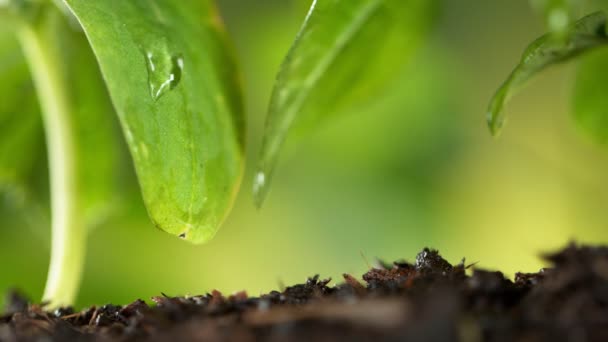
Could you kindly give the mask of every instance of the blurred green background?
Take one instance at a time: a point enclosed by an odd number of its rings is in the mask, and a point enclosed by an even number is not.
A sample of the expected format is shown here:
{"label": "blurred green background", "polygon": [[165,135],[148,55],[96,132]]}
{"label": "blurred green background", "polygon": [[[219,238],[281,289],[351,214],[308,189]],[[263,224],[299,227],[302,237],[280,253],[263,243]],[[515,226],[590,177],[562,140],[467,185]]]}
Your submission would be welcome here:
{"label": "blurred green background", "polygon": [[[511,120],[499,139],[492,139],[484,123],[487,101],[518,60],[525,45],[544,32],[542,20],[526,0],[502,1],[467,0],[443,1],[432,32],[394,86],[373,104],[331,121],[305,141],[285,151],[268,200],[261,210],[255,210],[251,196],[252,167],[259,147],[266,109],[277,70],[305,15],[306,0],[218,0],[239,56],[244,77],[248,120],[248,169],[234,210],[214,240],[203,246],[192,246],[154,228],[146,215],[132,171],[126,168],[123,189],[119,195],[122,210],[90,234],[84,279],[77,306],[110,302],[125,303],[138,298],[147,299],[162,292],[170,295],[203,293],[215,289],[228,293],[244,289],[254,295],[297,282],[317,273],[340,282],[342,272],[361,275],[367,268],[366,260],[412,258],[423,246],[437,247],[448,260],[456,263],[463,257],[481,267],[498,269],[511,276],[517,271],[534,271],[543,266],[538,254],[563,246],[569,241],[608,243],[608,148],[596,145],[578,131],[569,114],[574,63],[546,71],[508,106]],[[48,264],[49,226],[22,214],[4,203],[0,212],[0,293],[17,286],[34,299],[41,297]],[[0,39],[5,45],[10,40],[4,31]]]}

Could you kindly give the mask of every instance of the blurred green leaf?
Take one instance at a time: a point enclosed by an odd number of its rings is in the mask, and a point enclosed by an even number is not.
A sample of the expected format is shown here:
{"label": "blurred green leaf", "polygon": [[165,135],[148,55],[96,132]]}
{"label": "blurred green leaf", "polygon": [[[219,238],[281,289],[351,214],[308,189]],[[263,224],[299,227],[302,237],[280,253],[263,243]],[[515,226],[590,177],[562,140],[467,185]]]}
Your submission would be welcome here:
{"label": "blurred green leaf", "polygon": [[601,49],[583,57],[578,67],[574,90],[572,106],[574,118],[579,126],[595,140],[601,143],[608,143],[608,49]]}
{"label": "blurred green leaf", "polygon": [[36,160],[44,157],[44,147],[41,121],[35,94],[29,75],[28,69],[17,42],[14,31],[6,22],[1,22],[0,28],[0,89],[3,98],[0,102],[0,191],[9,195],[12,204],[23,205],[31,190],[28,184],[35,169]]}
{"label": "blurred green leaf", "polygon": [[298,136],[315,127],[325,118],[366,102],[376,96],[401,69],[418,45],[423,35],[428,29],[435,5],[434,1],[420,0],[326,0],[313,2],[309,13],[279,72],[268,112],[264,139],[254,186],[256,201],[259,206],[266,196],[279,153],[287,137],[291,135]]}
{"label": "blurred green leaf", "polygon": [[568,29],[568,38],[564,42],[553,39],[551,34],[544,35],[529,45],[523,54],[519,63],[492,98],[487,111],[487,119],[489,127],[493,135],[497,135],[504,123],[504,105],[511,97],[515,91],[535,75],[549,66],[566,61],[594,48],[607,44],[608,38],[606,31],[606,15],[602,12],[596,12],[581,19]]}
{"label": "blurred green leaf", "polygon": [[157,227],[193,242],[205,242],[213,237],[232,204],[240,179],[243,166],[243,117],[239,83],[233,58],[227,49],[226,36],[213,2],[209,0],[190,1],[106,0],[65,0],[83,27],[97,58],[122,125],[133,159],[146,206],[150,216]]}
{"label": "blurred green leaf", "polygon": [[8,11],[0,13],[0,77],[3,81],[0,85],[0,93],[4,95],[0,103],[0,211],[4,216],[22,220],[19,225],[34,229],[35,233],[44,238],[48,237],[48,232],[39,228],[49,226],[48,214],[45,209],[48,203],[48,185],[44,138],[39,110],[34,89],[26,63],[15,35],[15,18]]}
{"label": "blurred green leaf", "polygon": [[[71,25],[68,19],[51,4],[41,3],[21,10],[29,11],[22,17],[24,28],[20,30],[24,49],[30,53],[30,57],[51,58],[48,62],[53,70],[40,70],[41,65],[31,63],[32,73],[36,78],[43,74],[52,73],[56,78],[57,86],[63,88],[65,102],[66,134],[74,149],[74,180],[78,197],[79,214],[84,223],[90,226],[97,223],[115,209],[117,203],[112,199],[115,195],[119,169],[117,165],[120,146],[117,139],[112,106],[94,56],[82,31]],[[25,102],[13,97],[16,106],[38,105],[34,95],[30,92]],[[35,178],[48,179],[46,168],[36,169]],[[16,146],[8,158],[19,159],[24,153]],[[41,138],[45,135],[39,130],[27,138],[34,142]],[[44,114],[42,118],[48,130],[55,128]],[[38,123],[40,109],[31,114]],[[13,112],[11,118],[22,119],[18,112]],[[41,103],[42,111],[46,112],[48,103]],[[48,53],[44,56],[36,55],[42,50]],[[23,141],[23,146],[27,147],[27,142]],[[34,154],[37,159],[42,157]]]}

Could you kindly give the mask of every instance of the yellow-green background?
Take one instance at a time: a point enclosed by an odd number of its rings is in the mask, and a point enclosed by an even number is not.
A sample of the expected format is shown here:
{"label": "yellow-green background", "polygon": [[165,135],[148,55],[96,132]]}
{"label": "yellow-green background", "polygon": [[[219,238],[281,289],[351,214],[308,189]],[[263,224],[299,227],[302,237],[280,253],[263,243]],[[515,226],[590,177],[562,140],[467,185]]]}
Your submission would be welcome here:
{"label": "yellow-green background", "polygon": [[[302,1],[270,0],[219,0],[220,6],[240,57],[245,83],[248,130],[248,169],[237,203],[217,237],[207,245],[192,246],[155,229],[147,218],[132,175],[126,177],[132,185],[121,193],[123,212],[90,234],[84,279],[77,304],[123,303],[160,294],[201,294],[216,288],[227,293],[243,289],[254,295],[300,281],[316,273],[339,280],[344,272],[360,275],[367,267],[365,259],[412,259],[423,246],[439,248],[452,263],[464,257],[482,267],[499,269],[510,275],[519,270],[533,271],[544,265],[537,256],[566,244],[571,240],[606,244],[608,235],[608,147],[596,145],[578,131],[569,114],[569,100],[575,64],[557,67],[543,74],[507,107],[512,118],[499,140],[491,138],[485,125],[485,107],[492,94],[514,65],[526,44],[543,32],[542,21],[525,0],[509,1],[466,0],[443,1],[434,29],[397,83],[374,104],[332,121],[303,143],[286,150],[265,207],[256,211],[251,198],[252,167],[259,145],[265,112],[277,69],[307,11]],[[48,262],[49,227],[32,225],[5,209],[0,222],[0,293],[11,287],[19,287],[36,300],[41,296]]]}

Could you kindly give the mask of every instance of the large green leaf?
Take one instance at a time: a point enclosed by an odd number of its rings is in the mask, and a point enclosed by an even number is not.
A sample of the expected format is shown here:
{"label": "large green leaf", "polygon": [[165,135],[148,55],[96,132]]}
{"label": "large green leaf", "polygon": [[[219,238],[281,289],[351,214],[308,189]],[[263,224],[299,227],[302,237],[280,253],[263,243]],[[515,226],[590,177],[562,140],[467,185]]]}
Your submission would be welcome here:
{"label": "large green leaf", "polygon": [[544,35],[529,45],[523,54],[519,63],[491,100],[487,113],[487,121],[492,134],[497,135],[504,123],[504,106],[517,89],[523,85],[535,75],[549,66],[566,61],[594,48],[608,44],[608,37],[606,31],[606,15],[602,12],[596,12],[581,19],[569,28],[565,42],[556,38],[551,34]]}
{"label": "large green leaf", "polygon": [[133,159],[146,206],[153,221],[157,227],[193,242],[204,242],[213,237],[231,205],[240,180],[243,161],[243,120],[239,83],[232,57],[226,45],[226,36],[213,3],[209,0],[185,1],[161,0],[65,0],[67,4],[82,25],[96,56],[127,140]]}
{"label": "large green leaf", "polygon": [[264,139],[254,186],[256,200],[259,206],[266,195],[280,149],[289,135],[297,136],[317,126],[320,121],[331,115],[362,104],[379,95],[382,89],[402,67],[417,46],[423,33],[427,30],[435,3],[428,0],[321,0],[314,1],[296,40],[281,67],[273,93],[267,117]]}
{"label": "large green leaf", "polygon": [[572,105],[573,114],[578,126],[591,136],[596,141],[604,144],[608,143],[608,49],[604,48],[593,52],[583,57],[579,65],[575,84]]}

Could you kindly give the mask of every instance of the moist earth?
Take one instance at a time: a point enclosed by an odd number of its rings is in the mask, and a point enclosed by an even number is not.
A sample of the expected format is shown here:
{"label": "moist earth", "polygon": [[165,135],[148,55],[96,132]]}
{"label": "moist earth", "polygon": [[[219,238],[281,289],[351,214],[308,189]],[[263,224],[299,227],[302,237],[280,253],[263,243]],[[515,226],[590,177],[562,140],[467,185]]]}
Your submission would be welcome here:
{"label": "moist earth", "polygon": [[33,304],[15,292],[9,293],[8,303],[0,320],[0,341],[311,341],[543,341],[608,341],[608,246],[581,246],[572,244],[561,251],[543,256],[551,266],[536,273],[517,273],[512,282],[500,272],[483,270],[464,263],[450,264],[435,250],[424,248],[412,262],[398,261],[391,264],[379,262],[359,279],[348,274],[335,286],[331,280],[313,276],[304,283],[291,286],[253,298],[243,291],[227,296],[217,291],[198,296],[174,297],[163,295],[152,298],[152,306],[139,299],[125,306],[115,305],[94,306],[75,313],[71,307],[48,311],[41,305]]}

